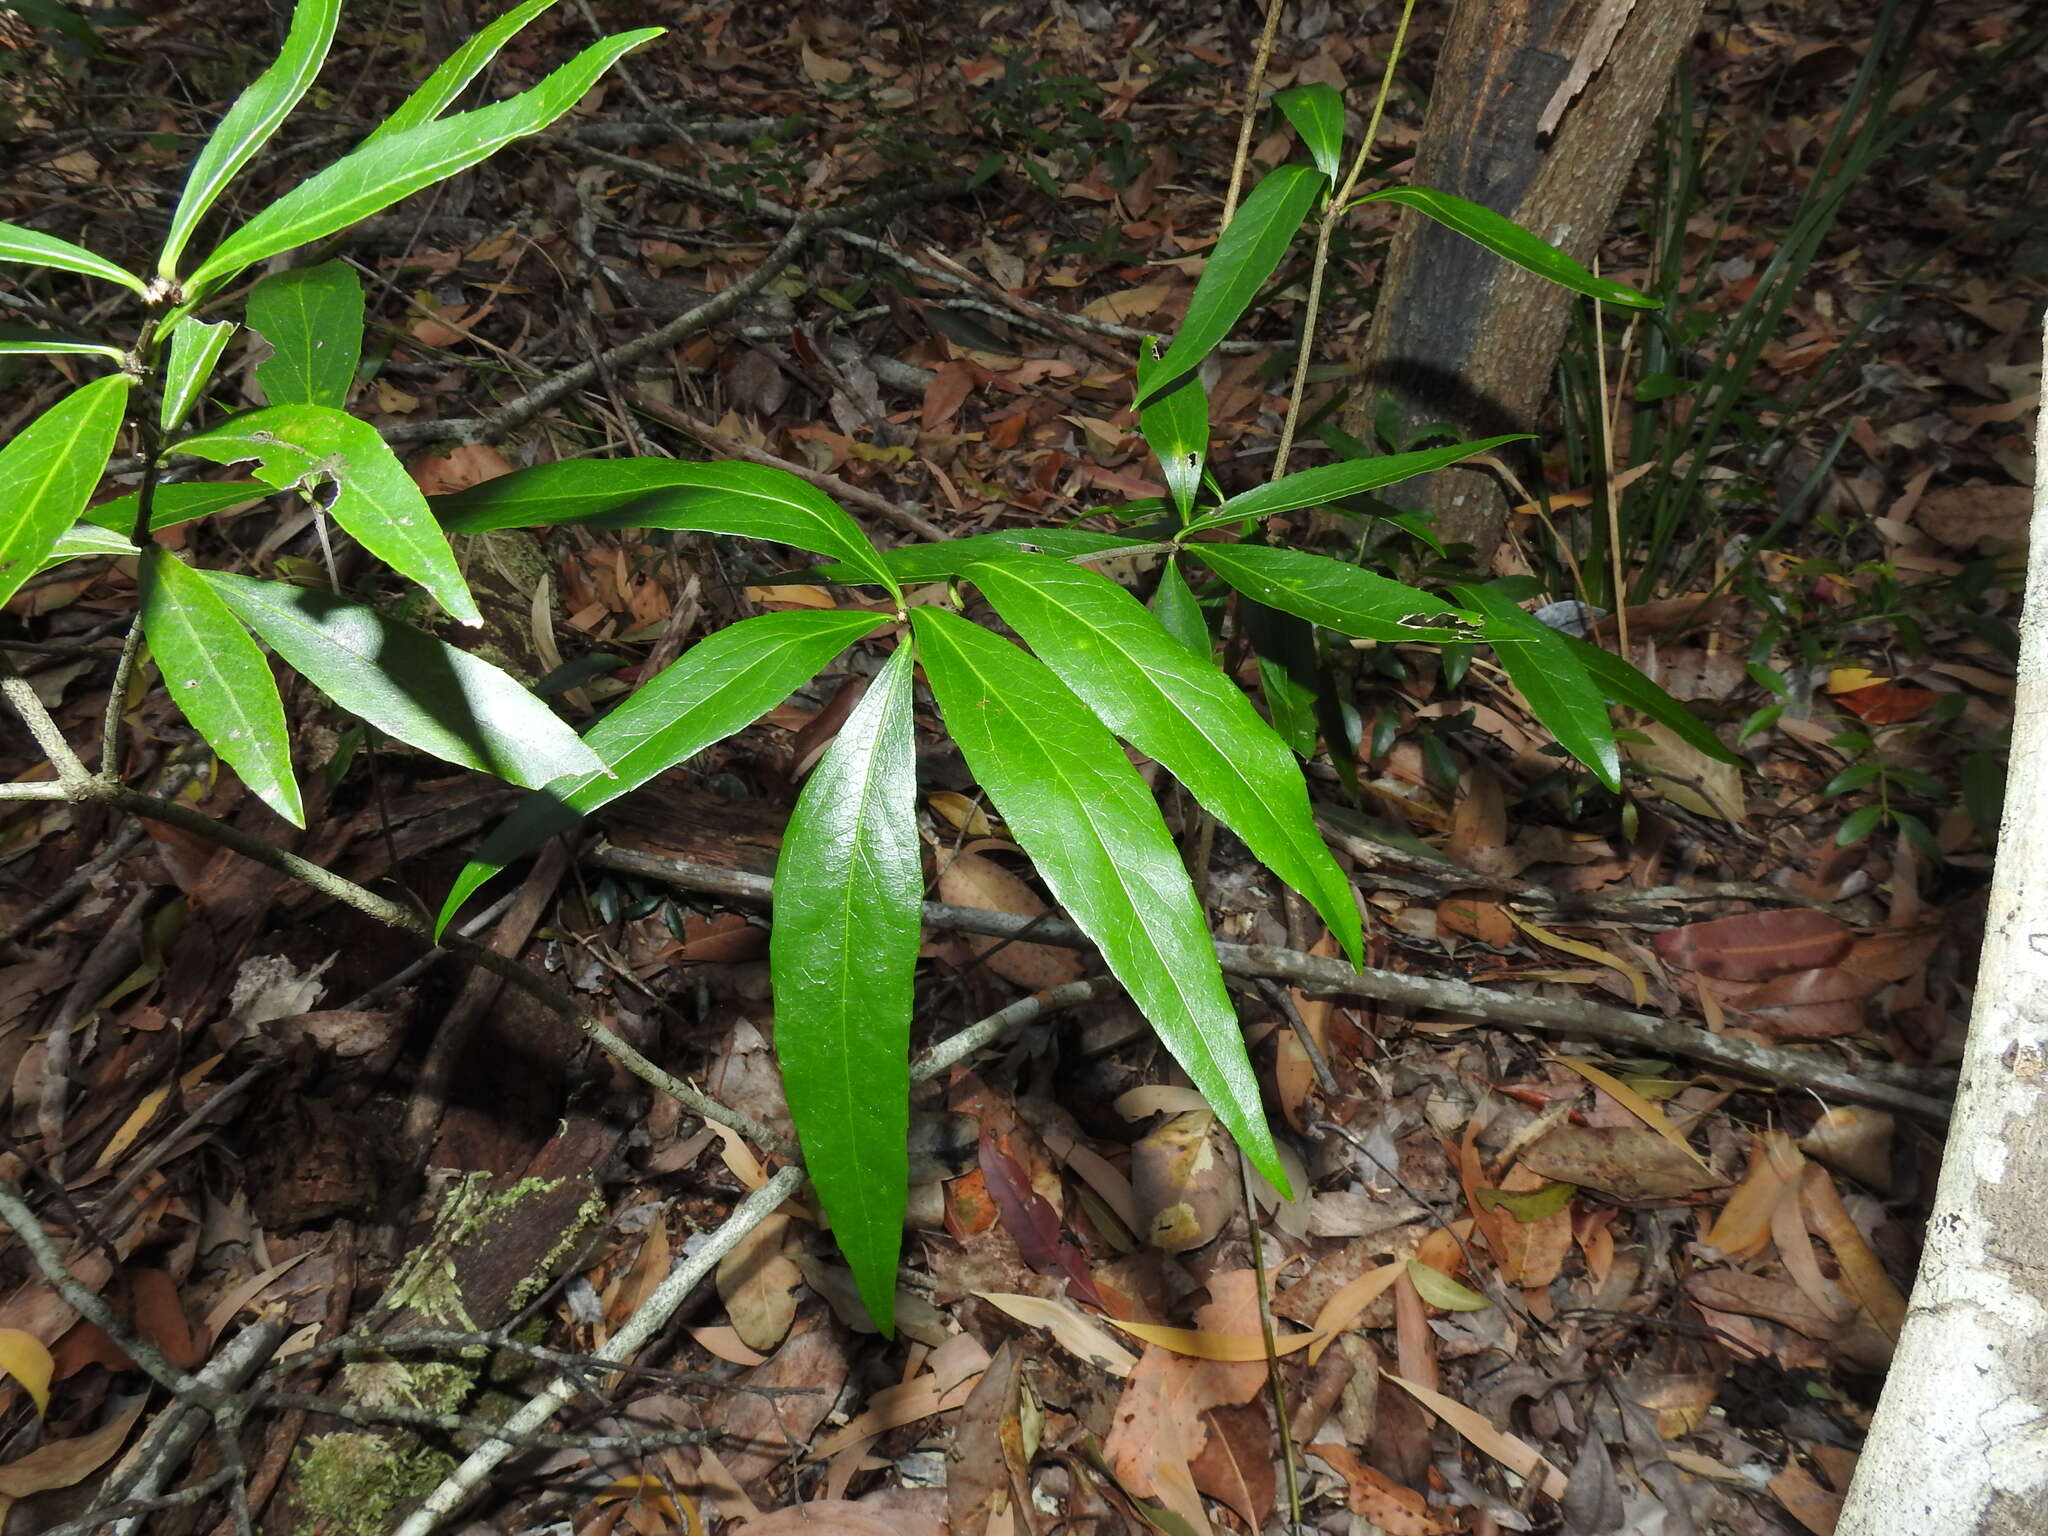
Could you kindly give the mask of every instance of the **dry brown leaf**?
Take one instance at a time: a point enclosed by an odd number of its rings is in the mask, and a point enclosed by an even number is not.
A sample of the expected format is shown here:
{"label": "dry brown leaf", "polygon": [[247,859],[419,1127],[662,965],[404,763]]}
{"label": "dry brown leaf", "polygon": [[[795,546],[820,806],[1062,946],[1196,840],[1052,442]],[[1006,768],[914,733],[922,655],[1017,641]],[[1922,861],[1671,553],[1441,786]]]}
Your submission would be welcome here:
{"label": "dry brown leaf", "polygon": [[[73,1486],[99,1468],[117,1453],[145,1406],[146,1398],[138,1398],[99,1429],[85,1435],[49,1443],[0,1468],[0,1498],[11,1500],[50,1490]],[[0,1508],[0,1521],[4,1521],[5,1511]]]}
{"label": "dry brown leaf", "polygon": [[[1489,1243],[1497,1239],[1500,1245],[1496,1250],[1506,1281],[1517,1288],[1544,1287],[1556,1279],[1573,1243],[1572,1215],[1568,1205],[1533,1222],[1521,1222],[1508,1209],[1497,1212],[1502,1218],[1489,1233]],[[1531,1191],[1545,1187],[1550,1182],[1520,1164],[1509,1172],[1498,1187],[1511,1192]]]}
{"label": "dry brown leaf", "polygon": [[[944,862],[937,881],[939,899],[950,904],[1003,912],[1022,917],[1038,917],[1049,911],[1046,904],[1026,882],[991,859],[965,851]],[[970,947],[999,977],[1035,992],[1081,979],[1085,966],[1077,951],[1029,943],[1014,943],[977,935],[968,940]]]}
{"label": "dry brown leaf", "polygon": [[1894,1118],[1885,1112],[1860,1106],[1843,1106],[1826,1111],[1797,1143],[1802,1151],[1825,1166],[1848,1175],[1879,1195],[1889,1194],[1892,1187],[1892,1142],[1895,1126]]}
{"label": "dry brown leaf", "polygon": [[1443,1536],[1451,1529],[1431,1512],[1423,1495],[1399,1483],[1360,1460],[1348,1447],[1324,1440],[1308,1447],[1308,1453],[1324,1461],[1346,1482],[1348,1511],[1365,1517],[1388,1536]]}
{"label": "dry brown leaf", "polygon": [[1522,1165],[1545,1178],[1588,1186],[1621,1201],[1667,1199],[1726,1185],[1727,1181],[1704,1168],[1657,1133],[1642,1126],[1591,1127],[1560,1124],[1522,1152]]}
{"label": "dry brown leaf", "polygon": [[1169,1254],[1189,1251],[1213,1240],[1241,1204],[1241,1190],[1234,1154],[1219,1128],[1214,1113],[1206,1108],[1179,1115],[1149,1132],[1134,1145],[1131,1156],[1131,1184],[1142,1226],[1135,1235]]}
{"label": "dry brown leaf", "polygon": [[719,1262],[715,1280],[735,1332],[746,1346],[763,1354],[773,1353],[786,1336],[796,1314],[796,1289],[804,1282],[801,1270],[785,1252],[791,1217],[778,1213],[762,1222]]}
{"label": "dry brown leaf", "polygon": [[1849,928],[1828,914],[1804,908],[1751,913],[1686,925],[1660,934],[1654,944],[1664,961],[1719,980],[1756,981],[1835,964],[1849,952],[1855,936]]}
{"label": "dry brown leaf", "polygon": [[1189,1466],[1197,1489],[1236,1512],[1252,1531],[1262,1530],[1275,1505],[1277,1482],[1272,1424],[1263,1402],[1217,1407],[1203,1415],[1207,1438]]}

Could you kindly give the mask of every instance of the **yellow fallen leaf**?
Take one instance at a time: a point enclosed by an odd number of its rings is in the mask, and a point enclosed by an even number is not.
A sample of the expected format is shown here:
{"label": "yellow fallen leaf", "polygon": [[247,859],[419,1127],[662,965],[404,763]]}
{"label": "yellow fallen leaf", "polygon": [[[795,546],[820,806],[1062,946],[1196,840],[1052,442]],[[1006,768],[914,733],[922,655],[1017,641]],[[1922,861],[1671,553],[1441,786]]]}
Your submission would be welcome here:
{"label": "yellow fallen leaf", "polygon": [[1774,1210],[1789,1192],[1795,1199],[1805,1159],[1784,1131],[1769,1131],[1761,1137],[1749,1171],[1707,1233],[1704,1242],[1732,1256],[1743,1256],[1759,1246],[1771,1227]]}
{"label": "yellow fallen leaf", "polygon": [[1526,1479],[1540,1476],[1543,1493],[1554,1500],[1563,1500],[1569,1483],[1564,1473],[1549,1464],[1542,1455],[1520,1438],[1500,1429],[1480,1413],[1391,1372],[1383,1371],[1387,1379],[1398,1385],[1482,1451]]}
{"label": "yellow fallen leaf", "polygon": [[1135,1369],[1138,1360],[1093,1318],[1067,1302],[1014,1293],[975,1292],[979,1296],[1019,1322],[1048,1330],[1058,1344],[1080,1359],[1096,1365],[1115,1376],[1126,1377]]}
{"label": "yellow fallen leaf", "polygon": [[1365,1272],[1337,1289],[1318,1312],[1313,1325],[1314,1342],[1310,1345],[1309,1362],[1314,1365],[1331,1343],[1358,1322],[1369,1306],[1389,1289],[1403,1272],[1403,1265],[1390,1263]]}
{"label": "yellow fallen leaf", "polygon": [[1542,944],[1610,968],[1620,974],[1630,983],[1635,1004],[1641,1008],[1647,1001],[1647,982],[1640,971],[1602,948],[1558,934],[1526,920],[1504,907],[1503,911],[1516,926]]}
{"label": "yellow fallen leaf", "polygon": [[1576,1072],[1613,1099],[1648,1127],[1680,1149],[1700,1167],[1706,1170],[1707,1164],[1657,1106],[1614,1076],[1579,1058],[1552,1055],[1550,1059]]}
{"label": "yellow fallen leaf", "polygon": [[39,1416],[48,1413],[49,1389],[55,1365],[48,1349],[33,1335],[19,1329],[0,1329],[0,1370],[11,1376],[23,1387],[35,1404]]}
{"label": "yellow fallen leaf", "polygon": [[[1258,1335],[1214,1333],[1203,1330],[1125,1321],[1109,1317],[1111,1325],[1132,1336],[1175,1353],[1210,1361],[1239,1363],[1265,1360],[1267,1356],[1264,1340]],[[1287,1355],[1316,1343],[1318,1334],[1309,1332],[1282,1337],[1276,1335],[1273,1350],[1274,1355]]]}

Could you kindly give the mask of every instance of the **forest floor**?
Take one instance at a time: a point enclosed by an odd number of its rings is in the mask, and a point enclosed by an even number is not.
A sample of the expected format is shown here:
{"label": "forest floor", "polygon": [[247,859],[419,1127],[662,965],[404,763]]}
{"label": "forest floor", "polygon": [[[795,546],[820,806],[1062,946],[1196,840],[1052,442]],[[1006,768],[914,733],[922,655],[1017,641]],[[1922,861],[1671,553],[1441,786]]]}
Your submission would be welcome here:
{"label": "forest floor", "polygon": [[[1902,130],[1789,281],[1775,270],[1871,43],[1870,7],[1715,0],[1679,96],[1703,157],[1681,207],[1648,153],[1601,259],[1624,282],[1676,259],[1688,304],[1670,372],[1649,373],[1636,330],[1605,333],[1629,508],[1651,508],[1669,433],[1705,468],[1630,612],[1634,656],[1746,758],[1745,774],[1645,736],[1626,803],[1566,774],[1502,674],[1418,647],[1321,678],[1357,738],[1311,771],[1321,822],[1363,898],[1372,967],[1475,987],[1427,1010],[1248,984],[1241,1011],[1299,1198],[1253,1187],[1131,1005],[1102,999],[1035,1018],[921,1088],[898,1336],[882,1339],[801,1197],[761,1223],[627,1369],[592,1358],[777,1160],[645,1088],[533,1001],[229,852],[80,805],[0,810],[0,1168],[75,1282],[114,1308],[119,1338],[77,1315],[11,1239],[0,1263],[0,1532],[86,1530],[130,1448],[182,1411],[134,1368],[138,1347],[206,1377],[242,1405],[236,1435],[157,1443],[151,1531],[389,1532],[508,1409],[562,1374],[578,1391],[462,1511],[469,1531],[1187,1532],[1301,1522],[1319,1531],[1830,1532],[1904,1312],[1970,998],[2008,724],[2048,242],[2043,51],[2002,59],[2029,7],[1962,0],[1890,43],[1903,65],[1878,114]],[[370,222],[338,245],[369,288],[371,339],[355,401],[434,494],[541,461],[616,453],[773,459],[821,483],[882,543],[1074,522],[1161,491],[1129,407],[1137,337],[1175,327],[1215,233],[1259,19],[1251,8],[905,4],[844,18],[799,6],[561,5],[500,55],[493,91],[530,83],[601,31],[667,25],[552,132]],[[768,874],[795,792],[875,665],[857,654],[751,728],[603,813],[587,838],[537,858],[473,931],[546,973],[654,1060],[763,1124],[788,1127],[772,1053],[764,907],[710,892],[719,873]],[[111,15],[92,54],[0,16],[0,214],[144,267],[199,140],[282,33],[267,7],[205,3]],[[705,634],[752,612],[846,601],[774,547],[634,529],[478,535],[462,549],[494,660],[546,688],[576,723]],[[428,912],[517,792],[368,735],[303,685],[288,693],[310,830],[289,829],[208,758],[157,689],[132,701],[126,773]],[[321,85],[229,197],[240,217],[355,140],[456,42],[405,6],[347,13]],[[59,565],[7,605],[0,641],[83,753],[95,754],[136,573],[104,558]],[[1045,903],[955,750],[928,737],[918,763],[935,897],[1026,915]],[[1216,474],[1234,490],[1270,467],[1305,284],[1289,269],[1210,382]],[[797,209],[848,210],[732,316],[558,401],[495,443],[435,439],[754,273]],[[1088,972],[1078,951],[929,932],[915,1046]],[[1571,597],[1555,538],[1596,562],[1595,483],[1561,419],[1494,568]],[[1287,15],[1268,85],[1326,82],[1369,104],[1399,11],[1379,1]],[[279,574],[324,568],[317,510],[282,496],[165,531],[206,563]],[[1310,408],[1329,405],[1362,342],[1396,210],[1362,208],[1337,243]],[[1200,875],[1219,938],[1336,953],[1226,833]],[[1395,178],[1417,139],[1442,6],[1422,6],[1380,139]],[[127,323],[116,307],[3,269],[0,305],[84,331]],[[0,357],[0,439],[76,381],[43,361]],[[251,357],[232,352],[214,406],[253,405]],[[9,716],[0,773],[48,772]],[[1253,159],[1284,161],[1293,135],[1267,112]],[[1536,1031],[1525,999],[1575,1005],[1571,1028]],[[1198,818],[1162,778],[1168,821],[1197,845]],[[1726,1070],[1746,1041],[1775,1077]],[[1704,378],[1729,405],[1703,439]],[[1623,1015],[1685,1027],[1631,1038]]]}

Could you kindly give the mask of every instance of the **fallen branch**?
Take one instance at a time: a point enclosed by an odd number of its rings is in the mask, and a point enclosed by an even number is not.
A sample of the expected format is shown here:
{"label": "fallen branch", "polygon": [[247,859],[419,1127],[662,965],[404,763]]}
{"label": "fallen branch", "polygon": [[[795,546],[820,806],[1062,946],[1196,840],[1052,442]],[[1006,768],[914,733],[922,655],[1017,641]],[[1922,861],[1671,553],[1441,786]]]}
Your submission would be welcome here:
{"label": "fallen branch", "polygon": [[[1941,1099],[1866,1071],[1856,1071],[1799,1053],[1713,1033],[1691,1025],[1584,1000],[1524,996],[1449,980],[1372,969],[1356,970],[1343,962],[1277,946],[1242,946],[1220,942],[1216,947],[1225,972],[1286,981],[1307,992],[1366,997],[1410,1008],[1447,1012],[1559,1034],[1574,1034],[1643,1051],[1677,1056],[1782,1087],[1808,1089],[1827,1097],[1897,1110],[1937,1126],[1945,1122],[1948,1105]],[[773,882],[763,876],[599,843],[592,856],[599,865],[693,890],[771,904]],[[1084,934],[1067,922],[926,902],[922,919],[932,927],[1073,948],[1093,947]]]}

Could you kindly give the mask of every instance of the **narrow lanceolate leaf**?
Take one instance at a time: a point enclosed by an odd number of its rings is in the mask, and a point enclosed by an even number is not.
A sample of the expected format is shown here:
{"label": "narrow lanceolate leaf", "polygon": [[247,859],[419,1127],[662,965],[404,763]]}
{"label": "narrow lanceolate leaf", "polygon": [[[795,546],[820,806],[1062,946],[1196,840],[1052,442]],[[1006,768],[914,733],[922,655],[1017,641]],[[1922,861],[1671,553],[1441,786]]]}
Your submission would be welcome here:
{"label": "narrow lanceolate leaf", "polygon": [[609,528],[661,528],[751,537],[830,555],[864,573],[862,579],[893,587],[893,578],[854,519],[821,492],[787,471],[741,462],[694,463],[638,458],[564,461],[523,469],[433,501],[433,513],[450,532],[472,533],[508,528],[579,524]]}
{"label": "narrow lanceolate leaf", "polygon": [[1141,390],[1137,403],[1141,409],[1199,366],[1232,329],[1280,263],[1308,211],[1326,183],[1322,174],[1311,166],[1286,165],[1267,175],[1245,200],[1219,238],[1192,297],[1186,317],[1171,346]]}
{"label": "narrow lanceolate leaf", "polygon": [[1433,595],[1335,559],[1282,548],[1252,545],[1190,544],[1186,549],[1240,592],[1262,604],[1342,633],[1382,641],[1484,638],[1471,619]]}
{"label": "narrow lanceolate leaf", "polygon": [[71,242],[11,223],[0,222],[0,262],[32,264],[88,275],[116,283],[139,294],[146,293],[146,285],[141,279],[115,264]]}
{"label": "narrow lanceolate leaf", "polygon": [[1274,99],[1296,131],[1319,169],[1334,187],[1341,173],[1341,158],[1344,130],[1344,110],[1341,94],[1327,83],[1317,82],[1278,93]]}
{"label": "narrow lanceolate leaf", "polygon": [[[908,586],[956,578],[978,560],[1012,552],[1042,552],[1066,558],[1155,543],[1153,538],[1050,527],[1001,530],[934,543],[899,546],[879,553],[881,566],[901,585]],[[876,577],[843,562],[792,575],[785,579],[861,583],[875,582]]]}
{"label": "narrow lanceolate leaf", "polygon": [[775,1013],[774,1042],[790,1109],[810,1175],[872,1319],[890,1337],[907,1196],[908,1058],[914,972],[921,939],[922,866],[917,826],[911,702],[912,651],[906,643],[891,656],[810,776],[788,825],[777,865],[771,955]]}
{"label": "narrow lanceolate leaf", "polygon": [[1608,789],[1620,791],[1619,756],[1602,690],[1565,638],[1488,585],[1462,585],[1451,589],[1471,608],[1483,615],[1499,660],[1535,716],[1574,758],[1591,770]]}
{"label": "narrow lanceolate leaf", "polygon": [[[1183,522],[1187,521],[1200,483],[1209,435],[1208,400],[1199,379],[1191,374],[1180,384],[1161,395],[1140,413],[1140,429],[1160,464],[1162,476]],[[1148,336],[1142,344],[1138,376],[1141,389],[1157,368],[1157,343]]]}
{"label": "narrow lanceolate leaf", "polygon": [[1313,905],[1356,964],[1362,964],[1360,919],[1353,891],[1316,830],[1304,779],[1289,748],[1253,708],[1240,688],[1206,657],[1197,657],[1121,586],[1096,572],[1046,556],[1018,556],[974,566],[967,572],[1003,618],[1110,729],[1173,773],[1201,805],[1242,839],[1253,855]]}
{"label": "narrow lanceolate leaf", "polygon": [[584,741],[601,766],[568,773],[527,798],[487,839],[457,879],[437,918],[437,933],[476,889],[505,867],[588,814],[762,717],[856,640],[887,621],[885,615],[799,610],[753,617],[725,628],[697,644],[589,730]]}
{"label": "narrow lanceolate leaf", "polygon": [[1635,709],[1670,728],[1690,745],[1716,761],[1747,768],[1746,761],[1726,747],[1714,731],[1692,711],[1623,658],[1583,640],[1553,631],[1583,666],[1609,702]]}
{"label": "narrow lanceolate leaf", "polygon": [[312,266],[288,269],[265,278],[249,293],[247,323],[273,347],[273,355],[253,370],[271,405],[305,404],[341,409],[346,404],[360,361],[365,305],[361,284],[353,269],[338,259]]}
{"label": "narrow lanceolate leaf", "polygon": [[94,557],[132,557],[140,553],[125,535],[86,521],[75,523],[61,534],[41,563],[44,568],[72,559]]}
{"label": "narrow lanceolate leaf", "polygon": [[373,427],[339,410],[315,405],[282,405],[250,412],[173,445],[173,451],[224,464],[257,461],[256,477],[276,489],[332,485],[331,516],[374,555],[427,589],[458,622],[477,626],[482,620],[449,546],[418,487]]}
{"label": "narrow lanceolate leaf", "polygon": [[946,610],[922,606],[911,611],[921,660],[954,740],[1052,893],[1097,944],[1110,968],[1258,1169],[1279,1188],[1286,1186],[1243,1041],[1191,883],[1149,791],[1114,738],[1049,668],[1017,647]]}
{"label": "narrow lanceolate leaf", "polygon": [[1647,309],[1659,308],[1659,301],[1623,284],[1596,276],[1563,251],[1494,210],[1455,195],[1424,188],[1402,186],[1385,189],[1355,200],[1351,206],[1373,202],[1392,202],[1416,210],[1513,263],[1569,289],[1608,303]]}
{"label": "narrow lanceolate leaf", "polygon": [[110,458],[131,381],[119,373],[88,383],[49,408],[0,448],[0,604],[4,604],[39,569],[61,535],[77,520]]}
{"label": "narrow lanceolate leaf", "polygon": [[96,338],[28,326],[0,325],[0,355],[95,355],[121,363],[127,356],[120,346]]}
{"label": "narrow lanceolate leaf", "polygon": [[350,226],[405,197],[474,165],[514,140],[541,131],[576,104],[604,70],[625,53],[661,35],[658,28],[625,33],[595,44],[526,92],[505,101],[430,122],[367,143],[271,203],[237,230],[194,271],[186,286],[189,294],[202,294],[246,267]]}
{"label": "narrow lanceolate leaf", "polygon": [[366,144],[435,120],[454,103],[466,87],[491,61],[508,41],[556,0],[527,0],[474,35],[446,59],[412,94],[364,140]]}
{"label": "narrow lanceolate leaf", "polygon": [[[273,493],[271,487],[258,482],[196,482],[155,486],[152,497],[150,527],[154,531],[266,498]],[[133,530],[140,508],[140,492],[133,492],[89,508],[83,515],[86,522],[127,534]]]}
{"label": "narrow lanceolate leaf", "polygon": [[206,324],[188,315],[177,319],[171,326],[161,406],[160,426],[167,432],[174,431],[183,423],[209,379],[225,346],[238,327],[229,320]]}
{"label": "narrow lanceolate leaf", "polygon": [[323,592],[216,571],[204,571],[203,578],[278,655],[341,707],[392,737],[449,762],[535,789],[565,774],[597,771],[600,765],[594,753],[537,697],[507,673],[426,633],[386,618],[372,608]]}
{"label": "narrow lanceolate leaf", "polygon": [[1324,504],[1440,469],[1511,442],[1529,440],[1529,434],[1511,434],[1420,451],[1380,457],[1347,460],[1302,471],[1240,493],[1191,523],[1185,532],[1192,533],[1241,521]]}
{"label": "narrow lanceolate leaf", "polygon": [[1206,661],[1212,656],[1213,640],[1198,601],[1182,575],[1177,558],[1165,562],[1149,608],[1165,630],[1194,654]]}
{"label": "narrow lanceolate leaf", "polygon": [[293,774],[285,715],[271,666],[232,609],[201,576],[160,546],[150,545],[143,554],[141,572],[141,616],[145,634],[172,700],[222,760],[230,764],[252,792],[294,825],[304,827],[303,803]]}
{"label": "narrow lanceolate leaf", "polygon": [[158,271],[165,279],[175,279],[181,258],[201,220],[234,177],[260,149],[310,87],[324,61],[339,18],[341,0],[298,0],[286,40],[276,61],[246,89],[225,114],[196,159],[173,215],[159,261]]}

